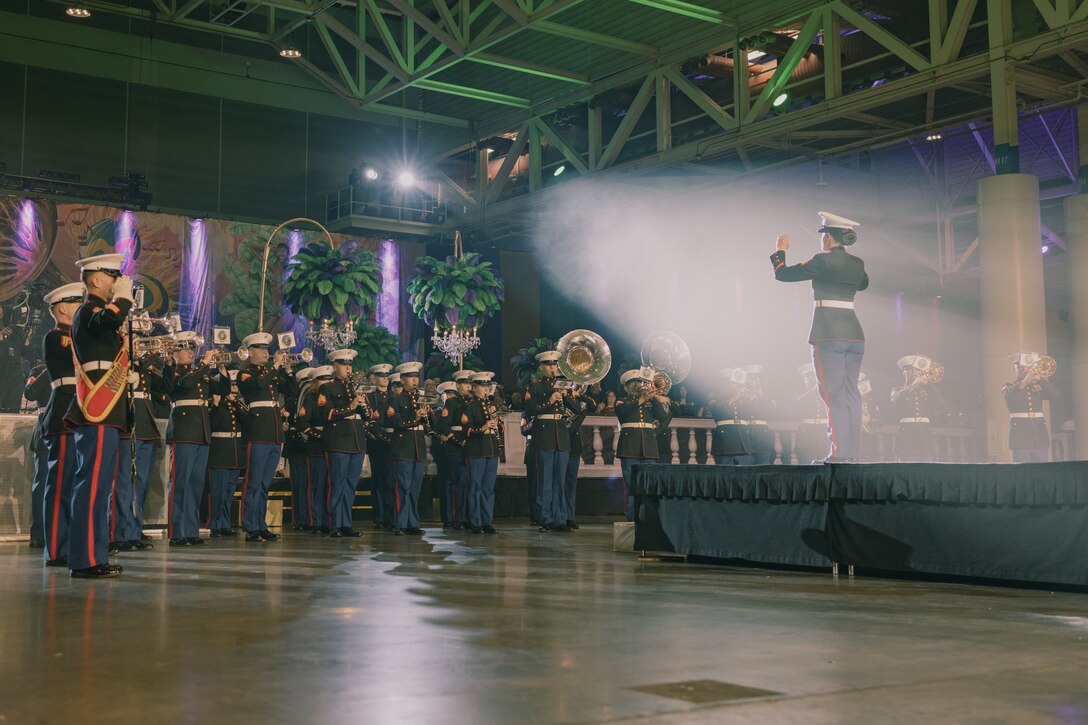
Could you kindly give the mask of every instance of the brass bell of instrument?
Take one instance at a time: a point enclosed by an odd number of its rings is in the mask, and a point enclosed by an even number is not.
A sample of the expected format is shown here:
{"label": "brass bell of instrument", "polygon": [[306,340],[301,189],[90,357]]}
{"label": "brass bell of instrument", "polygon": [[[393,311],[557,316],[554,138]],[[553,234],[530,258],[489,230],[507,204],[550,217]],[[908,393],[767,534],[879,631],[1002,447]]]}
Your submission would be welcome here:
{"label": "brass bell of instrument", "polygon": [[590,385],[603,379],[609,372],[612,360],[610,349],[603,337],[592,331],[584,329],[575,329],[560,337],[556,348],[559,353],[558,366],[560,372],[570,381],[584,385]]}

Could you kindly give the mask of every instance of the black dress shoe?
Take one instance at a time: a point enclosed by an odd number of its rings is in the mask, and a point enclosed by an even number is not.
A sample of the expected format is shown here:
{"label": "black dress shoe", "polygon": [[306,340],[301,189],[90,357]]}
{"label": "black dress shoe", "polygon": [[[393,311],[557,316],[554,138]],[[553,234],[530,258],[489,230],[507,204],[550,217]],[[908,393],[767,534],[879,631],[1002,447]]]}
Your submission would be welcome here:
{"label": "black dress shoe", "polygon": [[222,536],[227,537],[238,537],[238,532],[236,529],[228,527],[220,530]]}
{"label": "black dress shoe", "polygon": [[390,530],[393,535],[398,536],[403,536],[407,533],[405,531],[395,527]]}
{"label": "black dress shoe", "polygon": [[145,534],[141,534],[141,541],[145,541],[145,542],[153,540],[151,536]]}
{"label": "black dress shoe", "polygon": [[464,524],[460,523],[454,523],[452,527],[455,530],[463,530],[467,527]]}
{"label": "black dress shoe", "polygon": [[417,536],[421,536],[425,533],[423,529],[419,528],[410,528],[405,530],[407,534]]}
{"label": "black dress shoe", "polygon": [[483,534],[485,530],[481,527],[474,527],[471,529],[471,533],[476,534]]}
{"label": "black dress shoe", "polygon": [[486,534],[497,534],[497,530],[493,527],[491,526],[487,526],[483,528],[483,532]]}
{"label": "black dress shoe", "polygon": [[266,541],[277,541],[282,537],[278,534],[275,534],[268,530],[260,530],[259,535]]}
{"label": "black dress shoe", "polygon": [[187,538],[171,538],[169,541],[170,546],[187,546],[191,544],[190,540]]}
{"label": "black dress shoe", "polygon": [[349,527],[345,527],[340,529],[341,534],[345,537],[354,538],[361,537],[361,532],[356,531]]}
{"label": "black dress shoe", "polygon": [[340,529],[334,529],[328,534],[328,538],[343,538],[345,533]]}
{"label": "black dress shoe", "polygon": [[555,530],[550,527],[546,526],[541,526],[537,529],[539,533],[549,533],[554,531]]}
{"label": "black dress shoe", "polygon": [[152,544],[141,541],[134,540],[125,542],[128,551],[143,551],[150,550],[154,548]]}
{"label": "black dress shoe", "polygon": [[36,549],[43,549],[45,545],[44,540],[40,539],[31,539],[29,542],[29,547]]}
{"label": "black dress shoe", "polygon": [[208,542],[208,540],[200,537],[190,537],[187,539],[190,545],[206,545]]}
{"label": "black dress shoe", "polygon": [[123,550],[123,546],[122,542],[110,542],[108,546],[108,552],[111,554],[119,552]]}
{"label": "black dress shoe", "polygon": [[261,533],[257,531],[251,532],[246,532],[245,537],[245,541],[250,542],[258,542],[263,540]]}
{"label": "black dress shoe", "polygon": [[576,522],[572,521],[568,521],[567,524],[568,528],[575,530],[579,529],[580,527]]}
{"label": "black dress shoe", "polygon": [[100,565],[84,569],[72,570],[69,575],[74,578],[88,578],[92,579],[107,578],[117,577],[121,572],[118,567],[114,567],[109,565]]}
{"label": "black dress shoe", "polygon": [[294,532],[301,532],[309,529],[305,526],[301,524],[294,524],[292,528]]}
{"label": "black dress shoe", "polygon": [[118,574],[123,573],[123,569],[122,565],[108,564],[103,565],[104,566],[114,571]]}
{"label": "black dress shoe", "polygon": [[210,538],[218,538],[223,536],[221,529],[210,529]]}
{"label": "black dress shoe", "polygon": [[50,567],[67,567],[68,563],[68,559],[65,557],[58,557],[60,558],[45,561],[45,566]]}

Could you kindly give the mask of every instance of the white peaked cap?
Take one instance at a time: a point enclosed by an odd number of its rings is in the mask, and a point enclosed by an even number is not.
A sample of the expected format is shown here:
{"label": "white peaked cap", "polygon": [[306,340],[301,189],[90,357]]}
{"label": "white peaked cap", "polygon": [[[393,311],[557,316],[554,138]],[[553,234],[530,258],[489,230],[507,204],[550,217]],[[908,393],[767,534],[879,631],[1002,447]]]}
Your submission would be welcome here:
{"label": "white peaked cap", "polygon": [[58,302],[67,301],[81,301],[85,295],[86,291],[84,284],[80,282],[76,282],[63,285],[52,290],[44,296],[44,302],[51,305]]}
{"label": "white peaked cap", "polygon": [[248,347],[260,345],[270,346],[274,337],[269,333],[258,332],[246,336],[243,340],[243,346]]}
{"label": "white peaked cap", "polygon": [[821,218],[821,226],[827,228],[833,228],[852,229],[860,225],[860,223],[837,214],[825,211],[817,212]]}
{"label": "white peaked cap", "polygon": [[96,271],[120,271],[124,260],[124,255],[119,253],[103,254],[90,256],[76,261],[75,265],[85,272]]}

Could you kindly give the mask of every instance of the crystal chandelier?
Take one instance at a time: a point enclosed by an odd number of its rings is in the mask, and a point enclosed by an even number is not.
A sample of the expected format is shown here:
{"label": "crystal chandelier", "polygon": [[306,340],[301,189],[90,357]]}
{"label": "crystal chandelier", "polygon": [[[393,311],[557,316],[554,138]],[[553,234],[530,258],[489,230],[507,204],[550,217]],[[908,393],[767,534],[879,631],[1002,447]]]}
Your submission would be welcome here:
{"label": "crystal chandelier", "polygon": [[463,357],[480,345],[481,341],[477,334],[477,327],[470,328],[464,327],[460,329],[455,325],[450,329],[439,330],[437,324],[434,329],[434,334],[431,341],[453,364],[460,366]]}
{"label": "crystal chandelier", "polygon": [[315,330],[313,324],[309,322],[306,334],[306,340],[324,349],[328,352],[349,347],[357,340],[357,333],[351,320],[342,325],[333,325],[326,319],[321,322],[321,327]]}

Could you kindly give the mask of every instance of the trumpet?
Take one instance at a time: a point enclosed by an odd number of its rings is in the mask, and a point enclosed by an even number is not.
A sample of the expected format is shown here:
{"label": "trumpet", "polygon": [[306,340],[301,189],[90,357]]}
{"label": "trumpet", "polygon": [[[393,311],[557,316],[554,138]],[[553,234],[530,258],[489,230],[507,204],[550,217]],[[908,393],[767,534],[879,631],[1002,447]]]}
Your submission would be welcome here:
{"label": "trumpet", "polygon": [[641,367],[641,376],[646,380],[644,387],[651,395],[658,396],[668,396],[673,384],[672,378],[667,372],[650,367]]}
{"label": "trumpet", "polygon": [[305,348],[297,353],[286,353],[283,357],[284,363],[291,364],[308,363],[313,360],[313,354],[312,350],[308,348]]}
{"label": "trumpet", "polygon": [[928,383],[938,383],[942,381],[944,376],[944,367],[940,362],[932,361],[927,369],[923,372],[923,376]]}
{"label": "trumpet", "polygon": [[168,330],[168,335],[158,336],[163,338],[179,331],[174,328],[174,320],[168,315],[152,318],[146,311],[132,316],[131,321],[133,332],[146,334],[151,332],[157,324]]}
{"label": "trumpet", "polygon": [[232,351],[225,349],[219,349],[215,350],[215,355],[213,359],[214,364],[219,365],[227,365],[232,363],[237,360],[243,362],[248,359],[248,349],[241,345],[236,351]]}
{"label": "trumpet", "polygon": [[1029,372],[1034,374],[1041,378],[1049,378],[1055,374],[1057,365],[1055,359],[1049,356],[1042,356],[1029,367]]}
{"label": "trumpet", "polygon": [[134,352],[140,356],[150,354],[165,354],[173,351],[174,337],[172,333],[164,335],[145,337],[134,337],[132,342]]}

